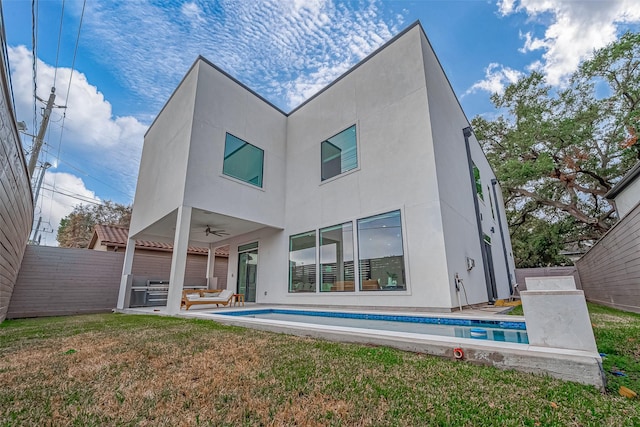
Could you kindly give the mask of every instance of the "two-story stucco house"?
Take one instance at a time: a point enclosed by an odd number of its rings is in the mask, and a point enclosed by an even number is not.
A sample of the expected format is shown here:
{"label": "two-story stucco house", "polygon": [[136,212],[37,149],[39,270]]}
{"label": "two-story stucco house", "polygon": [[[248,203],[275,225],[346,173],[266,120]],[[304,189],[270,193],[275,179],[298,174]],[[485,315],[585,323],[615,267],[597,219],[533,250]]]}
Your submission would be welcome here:
{"label": "two-story stucco house", "polygon": [[416,22],[310,99],[287,113],[282,111],[202,57],[198,58],[146,133],[118,304],[118,308],[127,308],[135,239],[166,241],[174,246],[167,312],[178,313],[184,278],[186,252],[189,245],[216,247],[229,245],[228,288],[245,295],[246,300],[264,304],[365,306],[449,311],[461,305],[481,303],[510,296],[514,266],[501,193],[494,175],[420,24]]}

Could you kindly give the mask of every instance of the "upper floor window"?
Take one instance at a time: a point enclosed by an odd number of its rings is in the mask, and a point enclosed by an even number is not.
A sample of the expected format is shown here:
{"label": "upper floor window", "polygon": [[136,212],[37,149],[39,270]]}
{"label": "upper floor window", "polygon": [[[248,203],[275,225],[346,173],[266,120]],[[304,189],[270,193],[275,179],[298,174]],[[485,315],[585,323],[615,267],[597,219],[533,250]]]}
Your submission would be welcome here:
{"label": "upper floor window", "polygon": [[321,177],[322,181],[326,180],[358,167],[357,151],[356,126],[354,125],[347,129],[328,139],[322,142],[321,147],[321,158],[322,164]]}
{"label": "upper floor window", "polygon": [[240,180],[262,188],[263,182],[263,174],[264,154],[263,150],[232,135],[227,132],[225,142],[224,160],[223,167],[223,174]]}
{"label": "upper floor window", "polygon": [[475,181],[476,189],[477,196],[482,200],[484,200],[483,193],[483,189],[479,170],[475,164],[474,162],[473,164],[473,172]]}

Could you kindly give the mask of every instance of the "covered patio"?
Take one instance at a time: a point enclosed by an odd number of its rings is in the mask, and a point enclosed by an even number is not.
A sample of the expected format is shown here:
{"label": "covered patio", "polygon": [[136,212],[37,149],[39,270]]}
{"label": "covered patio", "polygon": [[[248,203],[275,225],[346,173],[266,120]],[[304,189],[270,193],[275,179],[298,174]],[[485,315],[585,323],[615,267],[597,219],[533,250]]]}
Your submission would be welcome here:
{"label": "covered patio", "polygon": [[[130,309],[133,279],[132,269],[135,252],[135,240],[162,242],[173,245],[173,249],[166,307],[145,307],[154,312],[161,312],[168,315],[177,314],[180,310],[180,303],[182,291],[185,286],[185,275],[187,252],[189,246],[208,248],[208,257],[206,277],[207,289],[211,289],[215,287],[212,280],[215,249],[228,244],[229,239],[264,228],[274,228],[267,225],[189,206],[182,205],[171,212],[140,231],[130,234],[128,238],[117,305],[118,310]],[[229,265],[229,271],[233,271],[235,266]]]}

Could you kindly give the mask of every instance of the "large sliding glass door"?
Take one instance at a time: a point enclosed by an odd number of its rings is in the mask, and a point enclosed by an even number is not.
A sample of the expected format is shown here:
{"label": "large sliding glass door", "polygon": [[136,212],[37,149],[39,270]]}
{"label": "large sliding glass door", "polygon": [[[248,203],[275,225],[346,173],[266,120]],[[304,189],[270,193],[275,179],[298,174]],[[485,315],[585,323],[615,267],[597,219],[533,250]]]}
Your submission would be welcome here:
{"label": "large sliding glass door", "polygon": [[258,243],[254,242],[246,245],[242,245],[238,247],[238,271],[237,276],[238,280],[237,291],[239,294],[243,294],[246,302],[256,302],[256,288],[258,257]]}

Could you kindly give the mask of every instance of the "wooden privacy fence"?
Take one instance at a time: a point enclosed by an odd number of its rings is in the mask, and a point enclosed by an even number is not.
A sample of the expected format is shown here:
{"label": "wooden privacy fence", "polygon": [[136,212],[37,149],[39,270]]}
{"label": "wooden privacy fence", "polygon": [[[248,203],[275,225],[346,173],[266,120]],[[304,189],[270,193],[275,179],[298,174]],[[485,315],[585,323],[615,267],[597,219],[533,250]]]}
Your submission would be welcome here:
{"label": "wooden privacy fence", "polygon": [[[51,316],[106,312],[110,312],[116,306],[123,266],[124,252],[113,252],[38,246],[28,246],[26,250],[9,305],[7,318],[17,318]],[[172,253],[166,252],[136,250],[132,272],[136,283],[152,279],[168,280]],[[206,284],[207,256],[188,254],[187,267],[184,284]],[[216,257],[216,264],[226,264],[227,259]],[[225,276],[218,284],[226,284],[226,269]]]}
{"label": "wooden privacy fence", "polygon": [[575,266],[558,266],[556,267],[524,268],[516,268],[516,282],[520,291],[526,290],[525,277],[538,277],[561,276],[573,276],[576,284],[577,289],[581,289],[581,279]]}
{"label": "wooden privacy fence", "polygon": [[640,313],[640,203],[635,208],[614,225],[588,252],[575,263],[582,280],[582,287],[587,300],[624,310]]}
{"label": "wooden privacy fence", "polygon": [[4,37],[4,24],[0,19],[0,323],[4,320],[6,315],[31,228],[33,220],[33,198],[30,188],[30,180],[16,123],[9,80],[6,45],[6,41]]}
{"label": "wooden privacy fence", "polygon": [[124,256],[124,252],[102,252],[89,250],[38,246],[27,246],[9,307],[7,318],[16,318],[65,315],[86,313],[107,312],[115,307],[118,294]]}

